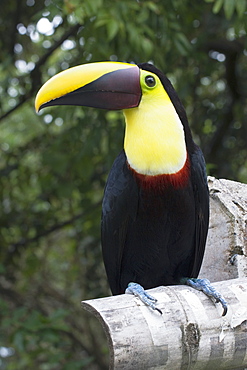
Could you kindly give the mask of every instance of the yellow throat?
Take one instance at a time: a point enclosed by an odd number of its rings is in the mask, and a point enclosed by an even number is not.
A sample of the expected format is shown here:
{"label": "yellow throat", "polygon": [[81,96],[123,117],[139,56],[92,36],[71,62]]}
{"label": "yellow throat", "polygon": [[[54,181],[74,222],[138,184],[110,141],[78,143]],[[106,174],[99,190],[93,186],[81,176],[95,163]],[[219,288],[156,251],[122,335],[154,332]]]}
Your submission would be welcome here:
{"label": "yellow throat", "polygon": [[[138,107],[124,110],[126,125],[126,129],[124,143],[124,147],[129,165],[137,172],[144,175],[174,174],[181,170],[186,162],[187,154],[183,126],[177,113],[170,99],[158,77],[154,74],[141,69],[141,76],[142,98]],[[155,86],[149,87],[145,82],[146,76],[152,76],[155,80]]]}

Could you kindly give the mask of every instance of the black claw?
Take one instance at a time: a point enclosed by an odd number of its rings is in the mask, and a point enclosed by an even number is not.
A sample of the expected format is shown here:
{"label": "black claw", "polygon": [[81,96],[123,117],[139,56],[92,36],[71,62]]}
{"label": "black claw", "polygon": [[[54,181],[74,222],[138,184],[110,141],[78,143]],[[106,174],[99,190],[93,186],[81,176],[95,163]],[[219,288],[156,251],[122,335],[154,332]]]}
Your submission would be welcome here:
{"label": "black claw", "polygon": [[227,306],[224,307],[223,305],[223,311],[222,316],[225,316],[227,314],[227,310],[228,310]]}
{"label": "black claw", "polygon": [[156,312],[157,310],[162,316],[163,312],[161,310],[156,307],[155,308]]}
{"label": "black claw", "polygon": [[218,298],[218,302],[216,300],[216,304],[217,303],[221,303],[223,310],[222,316],[225,316],[227,314],[228,308],[227,303],[223,297],[222,296],[219,300]]}

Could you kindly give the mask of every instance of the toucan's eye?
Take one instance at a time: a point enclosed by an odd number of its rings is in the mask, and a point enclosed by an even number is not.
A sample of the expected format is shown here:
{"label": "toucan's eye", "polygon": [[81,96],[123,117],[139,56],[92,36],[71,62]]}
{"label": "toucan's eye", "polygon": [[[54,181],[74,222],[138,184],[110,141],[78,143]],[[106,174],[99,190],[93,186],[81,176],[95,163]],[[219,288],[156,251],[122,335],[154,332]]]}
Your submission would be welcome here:
{"label": "toucan's eye", "polygon": [[156,85],[156,81],[154,77],[150,75],[149,75],[145,77],[145,82],[148,87],[154,87]]}

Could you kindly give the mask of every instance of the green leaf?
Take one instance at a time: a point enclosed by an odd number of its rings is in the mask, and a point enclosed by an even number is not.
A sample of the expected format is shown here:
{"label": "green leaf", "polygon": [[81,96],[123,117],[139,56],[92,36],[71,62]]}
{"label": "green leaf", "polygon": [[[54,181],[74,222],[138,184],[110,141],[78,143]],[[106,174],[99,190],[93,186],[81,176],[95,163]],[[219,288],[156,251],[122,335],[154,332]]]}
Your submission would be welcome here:
{"label": "green leaf", "polygon": [[16,332],[14,336],[13,341],[14,346],[18,351],[23,352],[25,347],[24,340],[24,333],[19,331],[17,332]]}
{"label": "green leaf", "polygon": [[186,37],[183,33],[179,32],[175,34],[177,35],[176,36],[174,41],[176,46],[179,51],[181,55],[187,55],[191,48],[191,45]]}
{"label": "green leaf", "polygon": [[114,19],[110,19],[107,23],[107,29],[108,39],[109,41],[113,39],[116,35],[118,33],[119,27],[119,22],[118,22]]}
{"label": "green leaf", "polygon": [[145,38],[144,37],[141,41],[141,45],[145,53],[148,57],[151,56],[151,55],[153,51],[153,44],[149,39]]}
{"label": "green leaf", "polygon": [[97,14],[98,9],[102,6],[102,0],[90,0],[88,1],[87,2],[87,8],[89,12],[90,16],[91,14],[93,15]]}
{"label": "green leaf", "polygon": [[235,8],[236,6],[237,13],[240,18],[244,16],[247,5],[247,0],[237,0],[235,3]]}
{"label": "green leaf", "polygon": [[224,9],[227,20],[228,18],[229,20],[232,16],[234,12],[235,5],[235,1],[233,0],[224,0]]}
{"label": "green leaf", "polygon": [[148,1],[145,5],[153,12],[157,14],[161,13],[160,12],[160,10],[158,6],[155,2],[151,1]]}
{"label": "green leaf", "polygon": [[216,0],[214,5],[213,8],[213,13],[216,14],[219,12],[223,5],[224,1],[225,0]]}

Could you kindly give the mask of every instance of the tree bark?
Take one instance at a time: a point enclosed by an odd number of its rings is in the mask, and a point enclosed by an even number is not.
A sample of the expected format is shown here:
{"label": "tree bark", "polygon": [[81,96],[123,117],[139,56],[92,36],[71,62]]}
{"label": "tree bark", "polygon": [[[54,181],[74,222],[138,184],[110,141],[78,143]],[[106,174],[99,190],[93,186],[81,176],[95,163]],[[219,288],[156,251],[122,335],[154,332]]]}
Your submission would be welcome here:
{"label": "tree bark", "polygon": [[164,314],[153,311],[143,304],[139,299],[127,294],[82,302],[83,307],[95,315],[101,322],[105,330],[108,340],[110,352],[110,369],[123,370],[129,369],[133,370],[148,369],[164,370],[189,369],[236,369],[247,364],[247,279],[235,279],[212,284],[222,294],[229,304],[227,316],[222,317],[222,308],[220,304],[215,305],[212,301],[201,292],[185,286],[175,286],[159,287],[148,291],[159,301],[157,306]]}

